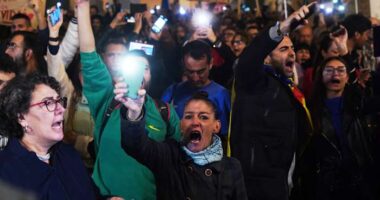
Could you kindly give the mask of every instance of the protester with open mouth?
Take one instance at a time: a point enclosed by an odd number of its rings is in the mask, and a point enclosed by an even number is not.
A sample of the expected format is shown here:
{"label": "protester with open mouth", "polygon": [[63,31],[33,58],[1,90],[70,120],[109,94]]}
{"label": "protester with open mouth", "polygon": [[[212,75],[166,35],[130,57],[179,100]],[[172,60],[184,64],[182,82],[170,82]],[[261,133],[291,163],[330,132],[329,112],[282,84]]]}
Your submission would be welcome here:
{"label": "protester with open mouth", "polygon": [[0,97],[0,132],[9,137],[8,143],[4,150],[0,152],[0,179],[19,190],[31,192],[38,199],[70,199],[74,200],[95,199],[95,195],[91,180],[83,164],[79,155],[72,146],[62,143],[63,135],[63,121],[66,104],[66,98],[59,96],[60,92],[60,87],[58,82],[54,78],[43,75],[35,74],[28,76],[18,76],[7,83],[1,92]]}
{"label": "protester with open mouth", "polygon": [[349,200],[366,200],[375,199],[374,194],[377,180],[370,181],[376,173],[373,170],[373,155],[370,135],[364,122],[365,106],[374,109],[377,107],[371,105],[370,100],[365,105],[361,95],[355,91],[353,86],[348,84],[349,74],[345,61],[339,57],[331,57],[324,61],[319,69],[317,69],[311,101],[311,111],[314,127],[314,134],[312,142],[311,154],[310,159],[314,161],[313,169],[309,175],[316,178],[312,182],[314,188],[309,191],[314,191],[313,195],[316,195],[316,200],[342,199]]}
{"label": "protester with open mouth", "polygon": [[145,90],[139,90],[139,99],[135,100],[124,97],[127,91],[125,83],[121,81],[115,84],[115,99],[119,101],[124,105],[121,111],[121,136],[122,146],[126,153],[130,155],[150,169],[155,175],[157,190],[157,199],[173,200],[184,199],[192,199],[203,200],[216,199],[220,200],[229,199],[237,199],[242,200],[247,199],[242,171],[239,161],[233,158],[223,157],[223,152],[221,140],[215,133],[219,132],[221,124],[218,118],[216,106],[207,97],[207,93],[203,92],[197,93],[186,102],[183,116],[181,120],[182,141],[178,142],[172,139],[168,139],[163,142],[157,142],[148,138],[146,130],[144,129],[145,117],[143,106],[145,95]]}

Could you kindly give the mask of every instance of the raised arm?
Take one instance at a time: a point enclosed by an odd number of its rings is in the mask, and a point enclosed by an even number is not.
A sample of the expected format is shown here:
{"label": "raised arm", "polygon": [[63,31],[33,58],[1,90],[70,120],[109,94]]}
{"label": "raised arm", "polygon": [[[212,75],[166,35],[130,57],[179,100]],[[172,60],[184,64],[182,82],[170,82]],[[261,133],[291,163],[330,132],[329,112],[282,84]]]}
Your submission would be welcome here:
{"label": "raised arm", "polygon": [[[57,54],[58,49],[60,48],[58,40],[49,40],[47,55],[48,74],[56,79],[60,84],[62,88],[61,92],[61,96],[64,96],[68,98],[69,105],[71,102],[71,97],[74,90],[73,84],[72,83],[68,77],[65,70],[64,64],[60,55],[61,54]],[[59,32],[59,30],[63,22],[63,16],[61,12],[60,20],[54,25],[53,27],[49,20],[48,22],[49,32],[49,37],[52,38],[58,38]]]}
{"label": "raised arm", "polygon": [[70,21],[68,28],[64,37],[60,45],[59,54],[66,69],[68,66],[72,61],[79,47],[79,36],[78,31],[77,12],[77,8],[75,11],[75,17],[73,17]]}
{"label": "raised arm", "polygon": [[312,5],[310,4],[307,6],[303,6],[298,10],[294,12],[285,20],[260,33],[243,52],[240,56],[237,64],[236,71],[236,89],[242,88],[252,87],[262,79],[266,76],[263,75],[265,74],[263,64],[264,64],[264,60],[276,47],[282,40],[284,35],[288,34],[294,26],[294,24],[303,21],[304,23],[308,23],[305,18],[309,12],[308,6]]}
{"label": "raised arm", "polygon": [[87,0],[77,0],[78,14],[78,24],[80,47],[80,51],[88,53],[93,52],[96,50],[94,34],[91,26],[90,13],[90,2]]}

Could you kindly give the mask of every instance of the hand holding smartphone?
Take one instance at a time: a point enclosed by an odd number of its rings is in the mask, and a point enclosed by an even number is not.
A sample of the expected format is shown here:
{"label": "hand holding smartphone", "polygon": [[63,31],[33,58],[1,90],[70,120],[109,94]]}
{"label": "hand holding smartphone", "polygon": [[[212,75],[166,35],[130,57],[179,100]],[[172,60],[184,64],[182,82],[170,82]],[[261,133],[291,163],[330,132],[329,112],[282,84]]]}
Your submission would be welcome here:
{"label": "hand holding smartphone", "polygon": [[127,56],[126,58],[121,60],[120,66],[121,74],[123,77],[127,85],[128,89],[126,96],[132,99],[137,99],[138,97],[138,92],[142,85],[146,66],[144,62],[143,63],[142,58],[137,57],[133,56]]}
{"label": "hand holding smartphone", "polygon": [[290,25],[290,30],[293,30],[300,25],[304,24],[306,19],[310,17],[312,15],[317,11],[317,5],[319,5],[315,2],[308,6],[308,8],[309,12],[300,20],[298,21],[295,19],[293,19]]}
{"label": "hand holding smartphone", "polygon": [[157,34],[161,32],[162,30],[162,29],[166,23],[167,22],[167,18],[166,18],[162,15],[160,15],[158,19],[157,19],[153,25],[151,30],[153,30],[151,31]]}
{"label": "hand holding smartphone", "polygon": [[61,3],[59,2],[57,2],[56,7],[52,12],[49,8],[47,11],[48,17],[52,26],[55,26],[58,22],[60,20],[61,14]]}

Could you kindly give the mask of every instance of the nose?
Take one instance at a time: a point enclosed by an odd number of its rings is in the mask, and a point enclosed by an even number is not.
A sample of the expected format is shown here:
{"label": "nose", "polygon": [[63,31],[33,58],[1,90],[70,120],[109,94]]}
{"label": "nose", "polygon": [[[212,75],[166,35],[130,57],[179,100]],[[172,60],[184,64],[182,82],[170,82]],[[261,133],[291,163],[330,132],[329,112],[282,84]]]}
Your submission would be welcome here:
{"label": "nose", "polygon": [[12,56],[10,54],[10,48],[7,47],[5,51],[5,55],[6,53],[8,56]]}
{"label": "nose", "polygon": [[61,103],[57,103],[56,105],[55,114],[59,115],[60,114],[64,113],[65,109]]}
{"label": "nose", "polygon": [[193,127],[199,126],[200,124],[200,120],[196,115],[194,118],[193,116],[191,123]]}

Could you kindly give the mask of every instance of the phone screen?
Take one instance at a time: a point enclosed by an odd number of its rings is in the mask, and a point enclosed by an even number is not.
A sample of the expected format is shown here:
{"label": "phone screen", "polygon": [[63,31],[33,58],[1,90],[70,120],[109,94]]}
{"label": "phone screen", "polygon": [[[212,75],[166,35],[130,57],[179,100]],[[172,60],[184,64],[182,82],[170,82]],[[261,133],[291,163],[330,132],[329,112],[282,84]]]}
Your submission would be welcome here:
{"label": "phone screen", "polygon": [[153,26],[152,29],[153,32],[156,33],[160,33],[165,24],[166,24],[167,20],[164,16],[161,15],[156,21]]}
{"label": "phone screen", "polygon": [[54,11],[50,12],[50,10],[46,11],[48,12],[49,19],[53,27],[60,19],[61,11],[60,6],[61,8],[61,4],[59,1],[56,6],[56,9]]}
{"label": "phone screen", "polygon": [[146,44],[134,42],[130,42],[129,47],[129,51],[136,50],[143,50],[146,54],[151,56],[153,55],[154,47],[154,46],[150,44]]}

